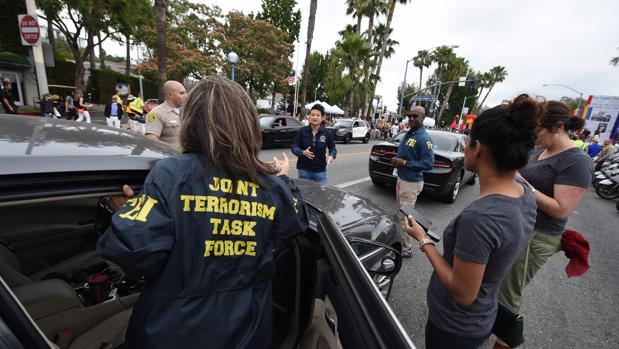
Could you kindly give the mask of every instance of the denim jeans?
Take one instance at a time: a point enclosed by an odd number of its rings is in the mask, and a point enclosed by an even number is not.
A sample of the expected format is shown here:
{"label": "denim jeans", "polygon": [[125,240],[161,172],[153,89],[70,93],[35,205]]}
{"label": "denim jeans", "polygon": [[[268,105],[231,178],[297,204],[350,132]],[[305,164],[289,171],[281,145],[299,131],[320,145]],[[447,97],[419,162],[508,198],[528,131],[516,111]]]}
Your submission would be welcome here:
{"label": "denim jeans", "polygon": [[484,343],[488,336],[481,338],[469,338],[457,336],[455,334],[441,330],[437,327],[428,319],[425,330],[425,341],[426,349],[474,349],[479,347]]}
{"label": "denim jeans", "polygon": [[298,169],[298,174],[299,178],[313,181],[318,182],[323,185],[327,185],[327,176],[326,171],[317,172]]}

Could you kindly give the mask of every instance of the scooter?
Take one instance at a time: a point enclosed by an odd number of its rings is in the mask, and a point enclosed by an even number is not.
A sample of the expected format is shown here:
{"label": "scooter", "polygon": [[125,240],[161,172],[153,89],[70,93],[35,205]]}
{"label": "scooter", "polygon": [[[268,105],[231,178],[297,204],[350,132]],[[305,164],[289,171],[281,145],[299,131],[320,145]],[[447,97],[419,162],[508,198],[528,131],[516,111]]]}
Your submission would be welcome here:
{"label": "scooter", "polygon": [[604,161],[599,171],[594,172],[594,175],[592,181],[592,185],[596,190],[600,181],[607,179],[612,176],[614,172],[619,170],[619,154],[615,154]]}

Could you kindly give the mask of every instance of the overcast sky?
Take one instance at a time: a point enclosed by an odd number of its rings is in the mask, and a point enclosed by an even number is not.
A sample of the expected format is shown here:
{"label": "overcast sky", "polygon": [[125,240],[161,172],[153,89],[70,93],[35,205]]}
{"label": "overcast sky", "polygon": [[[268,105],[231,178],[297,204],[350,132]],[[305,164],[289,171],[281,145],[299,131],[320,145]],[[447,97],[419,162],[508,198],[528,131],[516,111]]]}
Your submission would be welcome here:
{"label": "overcast sky", "polygon": [[[472,68],[485,71],[496,65],[506,66],[509,75],[506,81],[496,86],[485,103],[492,106],[523,92],[548,98],[575,97],[576,93],[562,87],[542,87],[542,84],[564,84],[584,93],[585,97],[590,94],[619,95],[619,69],[607,64],[611,57],[619,55],[619,0],[530,0],[508,1],[484,0],[414,0],[407,5],[397,5],[392,25],[394,29],[393,38],[401,43],[396,48],[396,53],[388,60],[384,61],[377,93],[385,97],[384,104],[394,111],[397,104],[396,96],[397,86],[402,83],[406,60],[415,56],[418,50],[430,48],[439,45],[460,45],[455,51],[459,55],[467,58]],[[345,14],[346,9],[345,0],[318,0],[318,6],[312,51],[326,52],[331,49],[338,38],[338,31],[355,20]],[[235,9],[246,13],[260,11],[261,0],[201,0],[196,2],[218,5],[226,12]],[[299,66],[303,65],[309,7],[309,0],[297,0],[303,16],[301,28]],[[418,84],[419,72],[410,62],[407,82]],[[365,18],[363,25],[364,31],[368,23]]]}

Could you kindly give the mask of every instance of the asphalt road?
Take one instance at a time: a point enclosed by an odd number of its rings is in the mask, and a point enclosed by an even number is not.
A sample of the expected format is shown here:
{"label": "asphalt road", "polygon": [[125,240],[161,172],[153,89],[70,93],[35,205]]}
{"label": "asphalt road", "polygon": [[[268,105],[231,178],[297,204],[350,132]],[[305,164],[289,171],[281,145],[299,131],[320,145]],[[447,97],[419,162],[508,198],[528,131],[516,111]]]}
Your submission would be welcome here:
{"label": "asphalt road", "polygon": [[[619,213],[615,209],[615,202],[607,201],[598,197],[593,190],[589,190],[571,217],[568,228],[581,232],[588,238],[591,245],[590,263],[592,268],[583,276],[568,279],[564,270],[569,260],[561,253],[553,256],[526,289],[522,311],[525,318],[525,333],[526,341],[522,348],[619,348],[619,228]],[[411,259],[405,259],[402,269],[396,279],[389,303],[415,344],[420,348],[424,348],[424,328],[427,317],[426,290],[432,268],[424,255],[417,251]],[[381,207],[396,210],[394,188],[374,186],[368,177],[368,158],[372,143],[368,144],[354,143],[348,145],[337,143],[338,159],[328,167],[329,185],[338,186],[349,192],[369,198]],[[461,190],[457,201],[451,205],[440,202],[429,196],[422,194],[417,203],[416,208],[435,223],[434,229],[441,235],[444,228],[459,212],[478,196],[480,187],[464,185]],[[267,160],[286,152],[292,161],[290,175],[296,178],[296,158],[288,148],[263,150],[259,158]],[[492,337],[482,348],[491,348],[494,341]]]}

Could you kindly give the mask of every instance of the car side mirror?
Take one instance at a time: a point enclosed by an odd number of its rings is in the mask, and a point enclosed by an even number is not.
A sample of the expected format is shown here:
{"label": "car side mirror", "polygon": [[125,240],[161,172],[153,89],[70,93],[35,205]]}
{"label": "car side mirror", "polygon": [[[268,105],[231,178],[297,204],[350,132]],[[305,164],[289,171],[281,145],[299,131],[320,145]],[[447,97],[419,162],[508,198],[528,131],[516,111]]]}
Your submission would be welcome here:
{"label": "car side mirror", "polygon": [[391,277],[395,276],[400,270],[402,263],[402,257],[400,252],[388,245],[374,241],[355,237],[350,239],[349,238],[349,243],[366,270],[371,274],[380,275]]}

